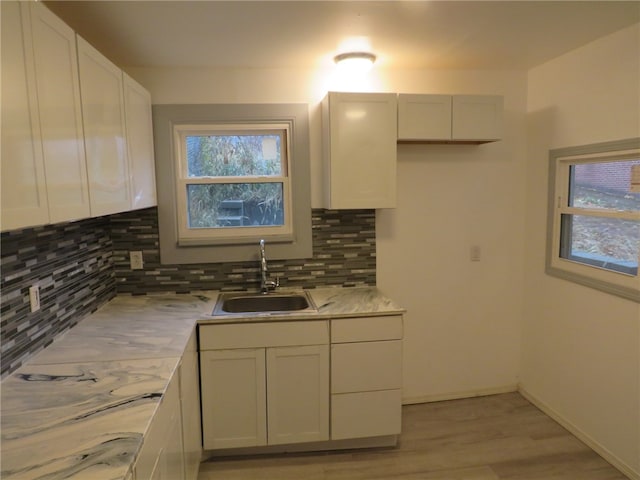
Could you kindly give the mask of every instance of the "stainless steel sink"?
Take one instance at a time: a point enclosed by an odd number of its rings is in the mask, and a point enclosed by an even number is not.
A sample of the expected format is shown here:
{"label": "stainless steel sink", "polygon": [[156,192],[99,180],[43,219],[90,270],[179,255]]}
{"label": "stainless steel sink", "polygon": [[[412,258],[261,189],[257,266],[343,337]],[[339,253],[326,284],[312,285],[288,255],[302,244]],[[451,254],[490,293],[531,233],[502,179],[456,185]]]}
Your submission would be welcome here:
{"label": "stainless steel sink", "polygon": [[312,310],[316,310],[315,306],[307,292],[278,292],[265,294],[244,292],[240,293],[231,293],[224,293],[220,295],[214,308],[213,315],[224,315],[244,313],[292,313]]}

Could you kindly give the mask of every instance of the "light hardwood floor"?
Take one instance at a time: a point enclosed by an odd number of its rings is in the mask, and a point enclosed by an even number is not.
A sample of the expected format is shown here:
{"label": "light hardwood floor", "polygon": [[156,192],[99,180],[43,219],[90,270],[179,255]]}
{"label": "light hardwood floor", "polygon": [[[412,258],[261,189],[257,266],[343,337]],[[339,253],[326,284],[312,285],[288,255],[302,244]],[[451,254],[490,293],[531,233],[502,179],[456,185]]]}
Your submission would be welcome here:
{"label": "light hardwood floor", "polygon": [[393,449],[356,450],[339,452],[219,459],[203,462],[198,480],[360,480],[388,479],[411,480],[484,480],[509,479],[534,480],[623,480],[627,478],[566,430],[531,404],[517,392],[498,395],[407,406],[403,407],[403,431],[399,446]]}

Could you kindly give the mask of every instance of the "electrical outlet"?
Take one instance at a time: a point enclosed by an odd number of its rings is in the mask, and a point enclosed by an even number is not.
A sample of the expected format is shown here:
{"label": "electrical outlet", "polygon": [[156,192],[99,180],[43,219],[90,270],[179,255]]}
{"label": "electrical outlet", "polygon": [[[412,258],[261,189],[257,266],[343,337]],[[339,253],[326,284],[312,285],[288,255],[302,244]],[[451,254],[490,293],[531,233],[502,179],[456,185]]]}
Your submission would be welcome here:
{"label": "electrical outlet", "polygon": [[38,285],[34,285],[29,288],[29,295],[31,312],[35,312],[39,310],[40,308],[40,300],[39,287]]}
{"label": "electrical outlet", "polygon": [[142,251],[131,251],[129,252],[130,256],[130,268],[133,270],[143,269],[143,264],[144,266]]}

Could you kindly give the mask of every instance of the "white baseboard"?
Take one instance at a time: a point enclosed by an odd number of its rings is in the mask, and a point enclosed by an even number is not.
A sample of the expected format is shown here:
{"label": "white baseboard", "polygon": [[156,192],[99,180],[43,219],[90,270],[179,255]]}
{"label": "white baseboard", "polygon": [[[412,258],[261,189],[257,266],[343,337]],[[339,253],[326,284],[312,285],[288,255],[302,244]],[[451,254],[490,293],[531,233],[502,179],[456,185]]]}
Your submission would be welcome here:
{"label": "white baseboard", "polygon": [[605,447],[575,425],[569,421],[548,405],[533,395],[521,386],[517,390],[529,401],[538,408],[565,428],[625,475],[632,480],[640,480],[640,472],[634,470],[628,465]]}
{"label": "white baseboard", "polygon": [[430,395],[415,397],[405,397],[401,400],[404,405],[442,401],[491,395],[518,391],[518,385],[515,384],[484,389],[453,392],[442,394]]}

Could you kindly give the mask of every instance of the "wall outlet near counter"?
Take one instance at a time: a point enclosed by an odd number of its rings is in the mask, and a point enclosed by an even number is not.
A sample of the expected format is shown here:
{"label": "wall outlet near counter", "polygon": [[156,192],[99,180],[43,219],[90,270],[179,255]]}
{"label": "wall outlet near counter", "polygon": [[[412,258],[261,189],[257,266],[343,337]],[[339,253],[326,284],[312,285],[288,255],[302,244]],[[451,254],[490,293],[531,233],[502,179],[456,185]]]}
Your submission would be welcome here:
{"label": "wall outlet near counter", "polygon": [[143,269],[143,264],[144,266],[142,251],[131,251],[129,252],[130,260],[130,268],[133,270]]}
{"label": "wall outlet near counter", "polygon": [[40,308],[40,302],[39,285],[34,285],[29,288],[30,309],[32,313],[38,311]]}

